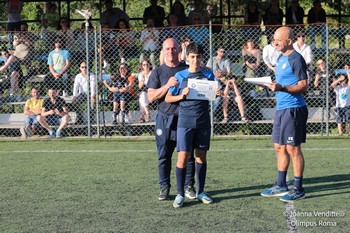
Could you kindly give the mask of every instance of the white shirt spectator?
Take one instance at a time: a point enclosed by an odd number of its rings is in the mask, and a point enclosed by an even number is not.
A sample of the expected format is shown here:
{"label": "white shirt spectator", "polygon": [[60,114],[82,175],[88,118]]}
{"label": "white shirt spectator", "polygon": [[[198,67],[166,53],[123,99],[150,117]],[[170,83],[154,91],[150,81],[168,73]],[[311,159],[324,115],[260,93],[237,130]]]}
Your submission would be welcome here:
{"label": "white shirt spectator", "polygon": [[[87,77],[83,77],[82,73],[77,74],[74,81],[73,96],[76,97],[80,94],[87,94],[88,90],[88,86]],[[90,96],[96,96],[96,76],[92,73],[90,73]]]}
{"label": "white shirt spectator", "polygon": [[336,107],[338,107],[342,108],[350,106],[350,87],[347,83],[347,85],[343,87],[339,85],[334,89],[334,91],[337,95],[336,96]]}
{"label": "white shirt spectator", "polygon": [[305,61],[307,65],[311,65],[312,63],[312,51],[311,47],[307,44],[303,44],[299,49],[299,47],[297,43],[298,42],[294,42],[293,44],[294,50],[301,54]]}
{"label": "white shirt spectator", "polygon": [[270,68],[271,67],[269,66],[274,67],[276,66],[278,57],[281,55],[281,52],[276,49],[272,44],[267,44],[263,49],[263,60],[266,65]]}
{"label": "white shirt spectator", "polygon": [[[209,59],[206,66],[212,69],[214,73],[217,70],[219,70],[219,72],[226,72],[231,69],[230,64],[230,60],[228,58],[218,59],[217,55],[213,60],[213,64],[211,58]],[[213,68],[212,66],[213,65]]]}

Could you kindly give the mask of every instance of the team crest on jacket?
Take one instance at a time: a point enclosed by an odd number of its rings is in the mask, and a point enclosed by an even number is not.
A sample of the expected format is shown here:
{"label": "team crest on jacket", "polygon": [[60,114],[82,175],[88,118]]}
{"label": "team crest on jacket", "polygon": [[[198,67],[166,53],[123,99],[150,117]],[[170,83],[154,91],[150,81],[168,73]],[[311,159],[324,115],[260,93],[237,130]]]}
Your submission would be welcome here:
{"label": "team crest on jacket", "polygon": [[158,128],[156,131],[156,134],[159,136],[161,136],[163,132],[162,133],[162,129]]}

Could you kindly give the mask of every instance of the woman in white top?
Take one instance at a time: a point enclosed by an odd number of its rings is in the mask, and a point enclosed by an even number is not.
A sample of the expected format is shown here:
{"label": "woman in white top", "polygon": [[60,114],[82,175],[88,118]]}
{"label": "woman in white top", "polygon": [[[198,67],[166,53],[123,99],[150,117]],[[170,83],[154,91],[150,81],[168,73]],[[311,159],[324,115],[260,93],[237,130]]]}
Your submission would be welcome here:
{"label": "woman in white top", "polygon": [[147,122],[149,122],[149,110],[148,105],[149,107],[149,101],[147,95],[147,88],[146,88],[148,80],[152,70],[152,65],[149,60],[144,59],[140,64],[140,69],[141,71],[138,76],[139,88],[141,92],[140,91],[139,98],[140,110],[141,114],[140,123]]}
{"label": "woman in white top", "polygon": [[311,47],[307,44],[305,42],[305,36],[303,32],[298,32],[296,36],[297,40],[297,41],[293,43],[293,46],[294,50],[301,54],[305,61],[307,66],[307,73],[310,80],[310,73],[311,73],[313,69],[312,64],[312,51]]}

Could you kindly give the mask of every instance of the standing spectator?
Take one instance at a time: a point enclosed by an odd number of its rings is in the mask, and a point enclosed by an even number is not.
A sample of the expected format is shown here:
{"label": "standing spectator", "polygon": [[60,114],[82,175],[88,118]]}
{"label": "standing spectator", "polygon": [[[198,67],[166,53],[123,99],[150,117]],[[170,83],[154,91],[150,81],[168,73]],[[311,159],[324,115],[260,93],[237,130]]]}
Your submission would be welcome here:
{"label": "standing spectator", "polygon": [[[93,73],[89,72],[89,78],[88,76],[87,65],[85,61],[82,61],[79,66],[80,72],[81,73],[77,74],[74,80],[73,93],[72,105],[74,106],[74,109],[77,113],[77,118],[76,123],[85,123],[83,119],[82,113],[79,108],[82,103],[86,103],[88,94],[89,94],[90,98],[90,108],[93,109],[96,103],[96,86],[97,82],[96,77]],[[90,89],[89,91],[88,87],[89,85]]]}
{"label": "standing spectator", "polygon": [[260,26],[262,21],[262,16],[260,11],[259,11],[257,3],[254,1],[249,1],[246,8],[244,20],[244,25],[247,25],[244,28],[247,38],[253,39],[255,41],[259,41],[261,32]]}
{"label": "standing spectator", "polygon": [[246,68],[245,77],[248,78],[252,78],[257,77],[260,75],[259,71],[260,66],[261,52],[259,48],[258,48],[253,40],[247,40],[243,45],[242,50],[242,54],[244,62]]}
{"label": "standing spectator", "polygon": [[41,17],[42,34],[46,49],[47,48],[49,48],[53,42],[54,38],[52,32],[57,30],[58,24],[59,24],[60,16],[58,12],[57,11],[57,7],[55,3],[51,2],[46,2],[45,7],[45,13],[42,14]]}
{"label": "standing spectator", "polygon": [[304,19],[305,13],[304,15],[304,10],[299,4],[299,0],[291,0],[291,5],[287,8],[286,13],[286,25],[295,26],[293,29],[294,31],[295,34],[303,28],[304,21]]}
{"label": "standing spectator", "polygon": [[[210,146],[210,137],[211,131],[210,127],[209,100],[187,100],[186,98],[190,91],[190,89],[187,85],[187,79],[196,79],[215,80],[214,74],[210,71],[202,71],[201,64],[204,52],[202,46],[195,43],[190,43],[187,48],[186,55],[189,62],[189,68],[175,74],[178,85],[171,87],[166,95],[165,100],[168,103],[179,102],[179,115],[177,127],[177,143],[178,157],[176,167],[177,195],[173,203],[173,208],[179,208],[183,206],[184,202],[185,192],[184,187],[185,183],[187,162],[194,148],[196,157],[196,174],[198,186],[197,199],[206,204],[214,203],[212,199],[204,190],[207,170],[207,161],[206,156]],[[216,93],[220,93],[219,87],[217,88]]]}
{"label": "standing spectator", "polygon": [[307,66],[308,81],[310,81],[309,79],[313,69],[312,64],[312,51],[311,47],[307,44],[305,42],[305,37],[304,33],[300,31],[300,32],[297,33],[297,41],[293,43],[293,47],[295,51],[301,54],[305,61]]}
{"label": "standing spectator", "polygon": [[266,71],[265,75],[268,76],[274,76],[275,68],[276,70],[277,60],[281,54],[281,52],[276,49],[273,38],[271,38],[271,42],[265,46],[264,45],[263,52],[263,60],[268,69],[266,69]]}
{"label": "standing spectator", "polygon": [[155,59],[155,52],[157,51],[158,47],[158,42],[160,34],[160,32],[155,28],[154,23],[154,19],[150,17],[147,20],[147,24],[146,28],[142,30],[140,40],[143,45],[143,51],[140,56],[140,62],[149,57],[151,63],[153,68],[157,67],[156,66]]}
{"label": "standing spectator", "polygon": [[20,132],[22,133],[22,137],[31,137],[37,130],[37,128],[39,124],[37,120],[37,116],[41,114],[42,110],[43,101],[44,101],[39,95],[39,91],[36,87],[32,87],[31,92],[32,97],[26,101],[25,105],[24,106],[24,115],[26,115],[27,116],[24,122],[24,132]]}
{"label": "standing spectator", "polygon": [[147,24],[147,21],[150,17],[154,19],[154,26],[158,28],[159,27],[164,27],[165,12],[163,7],[157,5],[158,1],[156,0],[150,0],[150,4],[152,5],[146,8],[145,9],[143,15],[143,24]]}
{"label": "standing spectator", "polygon": [[263,16],[264,25],[266,26],[266,35],[269,39],[273,35],[276,28],[282,25],[283,19],[283,15],[284,15],[282,10],[280,7],[279,0],[270,0],[270,3]]}
{"label": "standing spectator", "polygon": [[[303,95],[307,90],[307,81],[306,64],[302,56],[293,49],[293,33],[291,28],[287,27],[279,27],[274,34],[275,47],[283,53],[278,60],[275,73],[276,77],[276,82],[269,84],[264,84],[276,93],[276,110],[272,132],[272,139],[277,156],[277,170],[278,168],[277,182],[270,188],[261,192],[261,195],[269,197],[276,196],[283,196],[279,199],[284,202],[291,202],[305,198],[305,192],[302,185],[304,169],[304,158],[300,145],[306,141],[306,126],[308,115],[308,111]],[[286,181],[287,172],[291,160],[293,164],[294,176],[294,187],[289,190]]]}
{"label": "standing spectator", "polygon": [[68,96],[70,81],[68,74],[68,70],[71,64],[71,60],[70,51],[62,49],[62,38],[57,37],[54,42],[55,49],[49,53],[48,58],[48,62],[50,73],[47,77],[46,75],[44,82],[47,88],[48,89],[59,90],[63,90],[62,94],[64,97]]}
{"label": "standing spectator", "polygon": [[[155,134],[158,157],[158,182],[160,187],[159,200],[161,201],[170,199],[170,191],[171,183],[170,176],[172,160],[172,154],[176,146],[178,111],[178,103],[172,103],[170,104],[165,102],[165,96],[169,88],[178,84],[176,80],[173,76],[179,71],[186,69],[187,65],[179,62],[179,57],[180,49],[178,43],[172,38],[168,38],[163,43],[163,47],[162,51],[166,62],[152,71],[147,85],[148,89],[148,98],[150,102],[158,101],[157,113],[155,127]],[[196,198],[196,192],[194,186],[194,156],[191,154],[186,171],[185,194],[187,198],[194,199]]]}
{"label": "standing spectator", "polygon": [[118,24],[117,23],[122,19],[126,21],[128,24],[129,20],[129,16],[123,11],[119,8],[115,7],[114,9],[113,6],[113,1],[111,0],[105,0],[105,6],[106,10],[102,13],[100,17],[100,21],[101,25],[106,25],[106,24],[110,27],[108,28],[114,29],[118,28]]}
{"label": "standing spectator", "polygon": [[[203,3],[202,0],[194,0],[193,10],[189,12],[188,17],[188,24],[191,25],[195,25],[199,23],[197,22],[196,21],[202,22],[201,23],[206,25],[209,23],[210,17],[210,16]],[[197,19],[198,18],[200,19]]]}
{"label": "standing spectator", "polygon": [[[62,138],[62,130],[68,125],[70,118],[68,114],[68,109],[65,100],[57,96],[56,95],[56,90],[52,89],[48,89],[48,98],[45,99],[43,103],[42,110],[41,114],[37,116],[37,120],[43,128],[44,127],[49,133],[49,138]],[[58,126],[56,133],[51,126]]]}
{"label": "standing spectator", "polygon": [[144,60],[139,64],[141,65],[140,69],[141,71],[138,76],[138,85],[140,90],[139,97],[140,110],[141,114],[140,123],[147,122],[149,122],[150,118],[149,113],[149,101],[147,95],[147,85],[152,69],[152,65],[149,60]]}
{"label": "standing spectator", "polygon": [[[19,61],[16,59],[5,69],[0,69],[4,71],[7,71],[10,77],[10,96],[15,96],[18,94],[19,86],[19,79],[22,73]],[[1,56],[5,63],[5,65],[7,61],[10,57],[10,55],[9,53],[6,49],[2,48],[1,52]]]}
{"label": "standing spectator", "polygon": [[168,21],[170,21],[170,15],[176,15],[178,20],[177,22],[177,26],[182,26],[186,25],[187,19],[187,17],[185,13],[185,8],[183,4],[178,0],[176,0],[173,4],[171,8],[170,14],[168,16]]}
{"label": "standing spectator", "polygon": [[339,135],[343,135],[342,122],[346,122],[346,133],[350,134],[350,75],[349,68],[346,64],[345,69],[347,73],[347,77],[346,78],[344,74],[340,74],[338,79],[332,82],[331,86],[336,94],[336,98],[337,116],[336,120],[338,128]]}
{"label": "standing spectator", "polygon": [[326,21],[326,13],[324,9],[322,8],[321,1],[319,0],[314,0],[313,3],[313,7],[309,10],[308,15],[308,19],[307,19],[309,26],[308,25],[310,39],[311,41],[311,45],[312,49],[315,49],[316,47],[315,35],[317,34],[321,34],[322,39],[322,48],[326,48],[326,29],[325,25]]}
{"label": "standing spectator", "polygon": [[59,19],[59,23],[57,28],[58,32],[57,31],[57,36],[61,38],[62,42],[62,46],[61,44],[62,49],[65,49],[71,52],[75,51],[74,50],[74,37],[73,30],[70,29],[70,23],[68,18],[66,17],[62,17]]}
{"label": "standing spectator", "polygon": [[9,32],[9,49],[12,50],[13,48],[12,42],[13,40],[13,32],[18,30],[19,32],[22,19],[21,18],[21,14],[24,4],[22,0],[8,0],[5,6],[8,16],[7,22],[7,29]]}

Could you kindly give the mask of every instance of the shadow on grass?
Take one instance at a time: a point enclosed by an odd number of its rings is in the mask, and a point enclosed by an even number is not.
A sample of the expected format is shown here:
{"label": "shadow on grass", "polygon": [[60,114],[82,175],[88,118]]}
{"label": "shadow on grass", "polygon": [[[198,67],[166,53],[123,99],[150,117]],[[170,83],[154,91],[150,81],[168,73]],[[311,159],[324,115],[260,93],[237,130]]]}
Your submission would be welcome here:
{"label": "shadow on grass", "polygon": [[[344,191],[340,190],[346,189],[350,189],[350,174],[338,174],[334,175],[319,177],[308,178],[304,179],[305,188],[307,195],[307,199],[312,198],[326,196],[342,194],[348,193],[350,190]],[[264,189],[271,187],[271,183],[268,185],[260,185],[243,187],[226,189],[216,190],[210,191],[210,193],[214,198],[215,202],[220,202],[224,200],[228,200],[232,199],[253,197],[260,196],[260,192]],[[234,195],[229,195],[222,197],[214,197],[219,194],[232,194]],[[328,191],[332,190],[335,192],[328,193]],[[250,193],[241,194],[241,192],[248,192]],[[313,195],[312,193],[318,193],[317,195]],[[254,191],[254,193],[249,192],[249,191]],[[329,184],[323,184],[325,183],[331,183]],[[237,193],[237,195],[233,194]]]}

